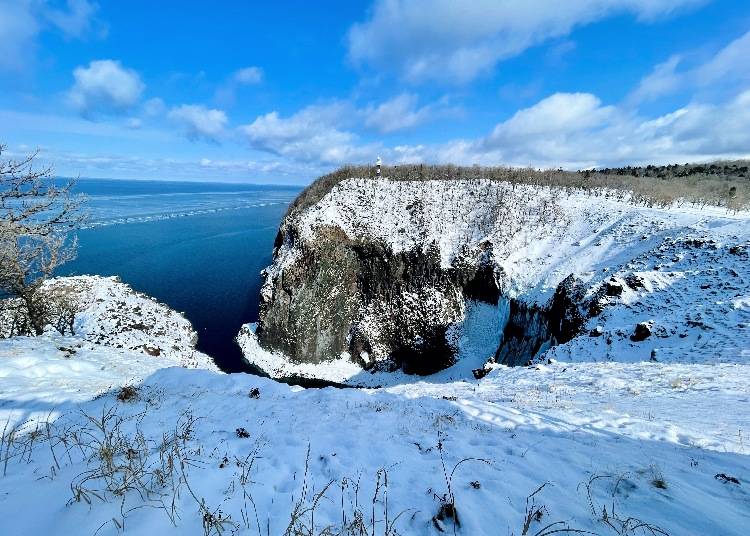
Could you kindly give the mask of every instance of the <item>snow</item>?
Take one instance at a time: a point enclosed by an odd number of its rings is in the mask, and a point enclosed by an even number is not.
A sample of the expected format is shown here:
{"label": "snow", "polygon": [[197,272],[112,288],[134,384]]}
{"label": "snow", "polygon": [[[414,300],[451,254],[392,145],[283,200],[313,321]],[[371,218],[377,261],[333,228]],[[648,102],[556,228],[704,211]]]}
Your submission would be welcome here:
{"label": "snow", "polygon": [[[2,534],[285,534],[294,515],[315,534],[340,533],[341,526],[361,518],[368,533],[387,534],[386,520],[398,534],[521,534],[527,514],[531,513],[529,535],[550,524],[602,534],[651,534],[641,521],[672,535],[745,535],[750,522],[750,441],[747,416],[750,412],[750,267],[742,247],[750,243],[749,216],[687,206],[656,209],[629,204],[626,198],[569,196],[560,202],[570,216],[564,228],[529,229],[529,239],[507,244],[507,288],[531,300],[545,300],[558,281],[572,271],[588,282],[592,292],[613,276],[624,290],[586,329],[601,328],[601,336],[583,335],[547,351],[537,366],[510,368],[495,364],[482,380],[473,379],[471,369],[482,365],[508,317],[507,300],[495,307],[468,302],[464,319],[454,333],[462,357],[455,366],[429,377],[364,372],[345,357],[318,365],[300,365],[259,348],[250,324],[237,337],[248,358],[276,376],[312,376],[380,388],[304,389],[256,376],[189,368],[181,352],[196,358],[180,316],[112,279],[93,279],[86,313],[77,318],[77,335],[0,339],[0,525]],[[313,221],[350,225],[347,233],[371,232],[354,221],[338,221],[344,210],[324,200]],[[414,200],[404,195],[389,203],[376,197],[368,218],[379,210],[395,213]],[[470,225],[456,230],[441,253],[450,260],[460,236],[476,236]],[[640,343],[629,339],[636,322],[653,321],[652,335]],[[446,501],[455,504],[460,526],[438,512]],[[138,319],[161,328],[144,333],[126,328]],[[143,345],[156,345],[164,350],[158,357],[147,354]],[[390,237],[385,214],[377,232]],[[643,284],[637,289],[625,283],[634,274]]]}
{"label": "snow", "polygon": [[[750,264],[747,257],[731,253],[731,247],[721,243],[722,236],[702,234],[665,240],[660,246],[598,276],[602,279],[613,277],[617,280],[624,280],[627,274],[636,276],[643,284],[643,289],[632,289],[624,282],[622,296],[600,315],[589,322],[589,330],[598,325],[603,329],[600,337],[580,336],[566,344],[553,347],[544,357],[568,361],[642,361],[653,359],[663,362],[724,363],[750,363],[750,310],[745,296],[750,286]],[[653,335],[644,341],[634,342],[630,338],[636,324],[649,321]],[[746,241],[748,235],[745,229],[741,240]],[[740,239],[732,238],[735,243]]]}
{"label": "snow", "polygon": [[323,377],[328,381],[334,383],[351,378],[363,370],[350,360],[350,356],[343,354],[337,359],[316,364],[308,363],[295,363],[282,353],[263,349],[260,345],[255,334],[256,324],[252,323],[243,325],[237,337],[237,341],[247,361],[251,364],[275,378],[300,377]]}
{"label": "snow", "polygon": [[[588,192],[484,180],[431,181],[402,181],[358,179],[353,178],[340,182],[319,202],[299,216],[304,240],[314,240],[321,227],[339,227],[350,239],[365,239],[385,242],[396,252],[424,247],[433,243],[438,245],[443,266],[447,268],[461,251],[487,241],[493,243],[495,260],[506,275],[504,292],[507,297],[522,297],[529,303],[540,303],[546,300],[560,281],[570,273],[585,273],[622,258],[633,257],[655,246],[666,236],[686,234],[702,231],[724,236],[741,233],[747,237],[749,213],[683,203],[661,208],[653,208],[634,202],[627,193],[601,189]],[[289,261],[282,257],[280,265]]]}
{"label": "snow", "polygon": [[0,397],[0,423],[9,420],[14,424],[55,417],[98,395],[123,386],[138,384],[160,368],[181,366],[180,360],[164,357],[158,358],[129,350],[112,348],[88,342],[78,337],[66,337],[50,334],[40,337],[20,337],[0,340],[0,383],[2,390]]}
{"label": "snow", "polygon": [[[301,389],[256,376],[176,368],[154,370],[138,387],[134,400],[119,401],[118,389],[145,363],[134,361],[135,354],[109,349],[108,379],[94,379],[104,354],[80,353],[78,370],[58,368],[38,390],[23,370],[37,350],[25,341],[4,357],[2,388],[24,384],[25,397],[10,403],[4,393],[0,422],[10,413],[39,411],[39,398],[57,382],[56,403],[70,397],[68,409],[49,428],[56,462],[43,424],[32,449],[16,438],[0,489],[0,508],[5,532],[13,534],[116,534],[120,525],[133,534],[200,534],[206,512],[223,515],[226,533],[283,534],[299,501],[311,507],[315,495],[326,489],[314,512],[315,533],[360,511],[369,527],[374,506],[377,534],[383,533],[386,510],[395,527],[400,534],[439,534],[434,518],[447,491],[443,462],[449,475],[463,458],[450,483],[463,534],[521,534],[528,496],[545,483],[533,501],[544,509],[541,521],[532,523],[532,534],[550,522],[603,534],[614,534],[600,519],[605,505],[609,516],[638,518],[673,534],[743,535],[750,520],[750,498],[747,493],[750,453],[746,416],[750,406],[750,364],[703,365],[646,363],[553,364],[524,368],[496,367],[483,381],[417,382],[384,389]],[[146,445],[145,464],[152,471],[161,467],[163,439],[192,421],[190,436],[178,443],[184,464],[175,479],[143,496],[135,488],[120,495],[106,491],[107,483],[94,477],[103,465],[97,449],[74,447],[75,437],[98,440],[104,437],[85,415],[97,421],[109,411],[123,422],[109,424],[132,442],[130,457],[138,457],[136,437]],[[94,398],[94,388],[110,381],[115,388]],[[86,499],[74,500],[78,485],[91,491]],[[85,397],[76,388],[92,389],[89,401],[72,403]],[[739,479],[740,485],[715,478],[719,473]],[[586,489],[589,481],[595,509],[592,513]],[[436,522],[452,533],[451,519]],[[122,454],[114,464],[125,464],[128,454]],[[376,502],[371,502],[381,475]],[[27,424],[26,437],[36,428]],[[241,427],[250,437],[238,436]],[[302,517],[310,525],[310,512]]]}
{"label": "snow", "polygon": [[[181,314],[150,297],[135,291],[116,277],[85,276],[61,277],[46,281],[42,291],[66,289],[78,299],[78,311],[75,316],[74,332],[77,337],[85,341],[115,348],[129,349],[158,358],[166,358],[170,364],[180,364],[184,366],[217,369],[210,357],[196,350],[197,335],[189,321]],[[9,324],[0,317],[0,334],[7,336],[4,327]],[[49,325],[47,333],[52,335],[56,331]]]}

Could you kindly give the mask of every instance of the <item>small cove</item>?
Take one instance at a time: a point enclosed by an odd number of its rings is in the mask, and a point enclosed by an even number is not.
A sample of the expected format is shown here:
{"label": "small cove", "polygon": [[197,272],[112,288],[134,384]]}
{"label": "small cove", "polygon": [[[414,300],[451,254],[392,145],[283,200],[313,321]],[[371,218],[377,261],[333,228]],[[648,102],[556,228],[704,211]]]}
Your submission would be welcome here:
{"label": "small cove", "polygon": [[288,205],[299,191],[300,187],[232,184],[81,179],[75,187],[88,198],[85,207],[89,217],[88,225],[78,232],[78,257],[58,270],[59,275],[93,274],[106,276],[117,275],[136,290],[145,293],[185,314],[198,333],[198,349],[212,356],[218,365],[227,372],[249,372],[234,339],[242,324],[257,320],[261,280],[260,271],[270,263],[274,239],[281,219]]}

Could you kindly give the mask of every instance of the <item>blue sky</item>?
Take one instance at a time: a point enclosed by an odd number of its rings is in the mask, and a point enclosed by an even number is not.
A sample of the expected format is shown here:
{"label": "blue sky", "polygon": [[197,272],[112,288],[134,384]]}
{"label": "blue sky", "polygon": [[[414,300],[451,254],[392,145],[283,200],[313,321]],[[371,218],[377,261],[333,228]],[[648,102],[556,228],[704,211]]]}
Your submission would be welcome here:
{"label": "blue sky", "polygon": [[371,162],[380,154],[386,163],[417,162],[579,168],[610,165],[696,161],[750,156],[750,2],[743,0],[531,0],[516,1],[378,0],[363,2],[177,2],[62,0],[0,0],[0,142],[7,145],[5,156],[18,156],[34,149],[63,176],[302,183],[344,163]]}

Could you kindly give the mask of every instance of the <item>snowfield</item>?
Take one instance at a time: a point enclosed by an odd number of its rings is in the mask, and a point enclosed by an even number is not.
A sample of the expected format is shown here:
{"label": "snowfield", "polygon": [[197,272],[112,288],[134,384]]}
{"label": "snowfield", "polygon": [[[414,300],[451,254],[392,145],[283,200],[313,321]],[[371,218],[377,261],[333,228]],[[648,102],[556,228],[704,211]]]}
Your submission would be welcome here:
{"label": "snowfield", "polygon": [[[436,534],[543,536],[553,534],[746,536],[750,529],[750,214],[695,207],[648,208],[605,194],[594,197],[571,195],[559,199],[564,214],[510,242],[502,262],[506,290],[533,303],[544,303],[561,279],[575,272],[593,293],[603,285],[622,286],[579,337],[545,351],[532,366],[510,368],[492,363],[481,380],[471,374],[488,360],[485,349],[496,342],[503,306],[472,303],[456,336],[461,358],[454,366],[430,377],[365,372],[345,357],[320,365],[300,365],[259,348],[250,324],[237,337],[247,358],[278,377],[297,374],[365,387],[306,389],[247,374],[222,374],[195,352],[188,320],[113,280],[91,278],[86,311],[77,320],[76,336],[0,339],[0,534],[162,534],[355,535]],[[372,209],[353,213],[369,185],[345,181],[309,213],[310,229],[335,222],[352,233],[375,232],[381,240],[409,240],[401,210],[415,199],[402,190],[393,198],[370,196]],[[424,206],[447,263],[465,240],[482,241],[484,224],[458,226],[453,232],[439,226],[451,219]],[[440,190],[415,185],[420,196],[439,196]],[[648,336],[636,337],[639,322],[648,326]]]}
{"label": "snowfield", "polygon": [[[536,534],[550,523],[600,534],[652,534],[642,522],[661,535],[745,535],[750,521],[750,439],[746,428],[750,403],[750,364],[686,365],[651,363],[556,364],[512,369],[498,367],[483,379],[445,383],[419,382],[383,389],[303,389],[248,375],[173,368],[157,370],[140,383],[131,399],[120,390],[143,364],[125,353],[111,351],[107,372],[99,372],[92,353],[69,358],[70,370],[56,369],[60,392],[43,407],[39,400],[51,389],[50,380],[36,388],[27,381],[22,397],[3,395],[0,418],[22,428],[4,445],[0,511],[4,534],[201,534],[285,534],[291,522],[300,534],[338,532],[344,524],[356,535],[356,519],[362,519],[368,534],[436,534],[454,531],[453,518],[439,513],[445,504],[455,504],[458,534],[522,534],[526,515],[532,511],[529,534]],[[36,352],[28,346],[4,357],[3,393],[26,379],[14,364]],[[113,388],[86,402],[62,404],[65,399],[81,400],[77,388],[95,388],[109,382]],[[43,422],[20,422],[60,406],[65,410],[49,427]],[[56,358],[47,353],[36,366]],[[102,381],[80,377],[106,375]]]}

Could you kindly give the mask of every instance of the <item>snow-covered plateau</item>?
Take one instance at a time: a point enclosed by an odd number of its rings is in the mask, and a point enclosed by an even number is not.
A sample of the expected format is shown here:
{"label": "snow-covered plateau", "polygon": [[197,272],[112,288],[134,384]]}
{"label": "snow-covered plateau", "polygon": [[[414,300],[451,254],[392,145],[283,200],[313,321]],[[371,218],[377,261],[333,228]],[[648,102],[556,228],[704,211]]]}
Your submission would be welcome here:
{"label": "snow-covered plateau", "polygon": [[464,379],[467,371],[496,363],[513,365],[552,358],[576,361],[747,362],[750,358],[750,213],[684,203],[657,208],[634,200],[626,193],[609,190],[582,191],[489,181],[402,181],[350,179],[337,185],[317,203],[303,211],[290,213],[283,221],[273,264],[267,270],[259,325],[245,326],[238,338],[247,360],[274,377],[310,377],[361,386],[379,386],[409,378],[399,372],[409,368],[438,373],[441,379]]}
{"label": "snow-covered plateau", "polygon": [[[263,291],[264,308],[259,326],[245,326],[237,339],[248,361],[275,377],[308,377],[360,387],[303,388],[248,374],[222,374],[194,349],[193,332],[186,319],[110,278],[81,278],[88,297],[73,334],[0,339],[0,534],[379,534],[549,535],[556,534],[643,535],[747,535],[750,518],[750,214],[685,204],[650,208],[614,191],[581,192],[476,181],[395,182],[351,179],[336,186],[316,204],[286,217]],[[403,341],[392,334],[431,333],[430,314],[442,321],[450,359],[434,374],[419,376],[389,365],[388,352]],[[304,333],[318,333],[313,343],[287,339],[296,325]],[[413,311],[424,316],[391,325],[394,311]],[[312,318],[314,301],[336,326]],[[376,274],[378,284],[359,281],[362,273]],[[385,282],[396,273],[406,284],[394,286]],[[316,355],[307,360],[297,358],[306,347]],[[286,355],[268,341],[300,353]],[[424,353],[409,353],[409,359],[430,357]],[[336,356],[325,352],[346,345]]]}

